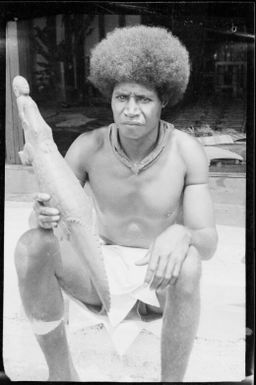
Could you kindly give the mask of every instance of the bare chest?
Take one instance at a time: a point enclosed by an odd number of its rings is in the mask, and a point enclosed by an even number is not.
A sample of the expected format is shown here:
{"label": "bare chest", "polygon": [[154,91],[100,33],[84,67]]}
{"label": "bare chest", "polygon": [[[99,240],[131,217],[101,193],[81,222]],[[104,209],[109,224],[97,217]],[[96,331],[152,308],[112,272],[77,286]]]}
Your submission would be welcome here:
{"label": "bare chest", "polygon": [[172,153],[165,153],[158,159],[150,165],[136,174],[123,164],[112,154],[108,154],[108,158],[104,153],[98,155],[91,164],[89,175],[89,183],[98,208],[101,212],[107,214],[109,211],[115,215],[121,215],[125,218],[133,217],[136,218],[145,217],[154,219],[159,218],[168,218],[176,211],[179,206],[184,186],[184,165],[178,154],[174,152]]}

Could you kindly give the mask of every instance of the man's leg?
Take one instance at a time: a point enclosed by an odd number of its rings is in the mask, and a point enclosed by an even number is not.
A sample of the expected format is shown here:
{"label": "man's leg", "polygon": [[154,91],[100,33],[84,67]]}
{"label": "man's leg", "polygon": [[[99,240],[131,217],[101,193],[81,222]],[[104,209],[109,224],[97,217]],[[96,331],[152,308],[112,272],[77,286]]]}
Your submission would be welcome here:
{"label": "man's leg", "polygon": [[170,285],[166,291],[166,299],[164,309],[161,344],[161,359],[162,381],[171,382],[182,382],[185,374],[190,354],[192,349],[198,326],[200,310],[200,286],[201,264],[200,258],[195,248],[191,246],[189,252],[184,262],[178,279],[174,285]]}
{"label": "man's leg", "polygon": [[[85,302],[87,301],[86,295],[91,291],[91,284],[87,273],[76,255],[70,255],[63,258],[61,255],[58,241],[51,230],[33,229],[25,233],[20,239],[17,245],[15,253],[15,261],[19,284],[20,293],[25,311],[32,324],[33,329],[38,342],[44,354],[49,370],[49,380],[54,381],[74,381],[78,380],[78,376],[73,365],[68,346],[64,322],[63,320],[64,312],[64,307],[60,282],[65,283],[73,294]],[[100,304],[95,292],[93,300],[96,304]]]}

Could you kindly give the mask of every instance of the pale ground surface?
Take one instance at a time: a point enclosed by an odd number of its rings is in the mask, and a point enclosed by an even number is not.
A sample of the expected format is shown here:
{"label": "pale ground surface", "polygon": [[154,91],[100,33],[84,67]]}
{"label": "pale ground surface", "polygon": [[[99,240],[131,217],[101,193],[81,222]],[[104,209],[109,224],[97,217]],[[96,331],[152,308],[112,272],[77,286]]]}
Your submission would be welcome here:
{"label": "pale ground surface", "polygon": [[[203,263],[202,290],[202,309],[199,329],[186,375],[185,380],[193,382],[241,381],[244,377],[245,335],[245,267],[243,260],[245,244],[244,219],[244,202],[235,205],[232,201],[228,206],[218,199],[216,206],[219,240],[219,245],[216,253],[212,260]],[[42,354],[32,333],[23,311],[18,291],[16,274],[14,266],[13,253],[18,238],[28,227],[27,220],[31,207],[30,197],[22,197],[23,202],[13,201],[11,196],[6,202],[5,209],[5,248],[4,271],[4,319],[3,356],[6,374],[14,381],[43,381],[47,379],[47,368]],[[123,357],[118,356],[104,327],[99,325],[86,327],[78,315],[76,324],[68,327],[68,336],[75,365],[82,381],[145,382],[160,381],[160,339],[147,331],[143,330]],[[69,309],[75,319],[77,308],[71,304]]]}

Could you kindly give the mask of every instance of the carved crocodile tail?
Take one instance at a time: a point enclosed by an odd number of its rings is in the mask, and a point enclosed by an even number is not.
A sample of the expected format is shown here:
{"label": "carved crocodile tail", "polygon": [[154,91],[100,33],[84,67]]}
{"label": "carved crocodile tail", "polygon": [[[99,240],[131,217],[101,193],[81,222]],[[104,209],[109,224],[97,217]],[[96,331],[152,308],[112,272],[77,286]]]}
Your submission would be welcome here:
{"label": "carved crocodile tail", "polygon": [[[102,302],[105,306],[106,310],[109,311],[110,309],[110,303],[111,301],[110,296],[109,285],[106,273],[102,268],[104,265],[104,258],[101,251],[101,245],[98,238],[93,233],[93,229],[88,227],[83,223],[81,224],[75,221],[70,224],[69,228],[70,232],[70,240],[76,251],[79,256],[81,256],[84,260],[90,273],[91,280],[97,291]],[[92,261],[92,257],[95,257],[94,261]],[[84,253],[87,256],[84,258]]]}
{"label": "carved crocodile tail", "polygon": [[17,99],[19,114],[25,133],[25,142],[24,152],[22,160],[27,162],[29,160],[31,163],[40,187],[40,191],[48,193],[51,197],[51,204],[60,210],[61,218],[70,235],[70,241],[74,249],[91,275],[92,281],[107,312],[111,309],[109,284],[98,235],[94,232],[91,215],[92,207],[89,199],[73,172],[59,152],[53,140],[51,129],[44,120],[37,106],[33,100],[29,95],[29,87],[25,78],[18,76],[13,79],[13,89]]}

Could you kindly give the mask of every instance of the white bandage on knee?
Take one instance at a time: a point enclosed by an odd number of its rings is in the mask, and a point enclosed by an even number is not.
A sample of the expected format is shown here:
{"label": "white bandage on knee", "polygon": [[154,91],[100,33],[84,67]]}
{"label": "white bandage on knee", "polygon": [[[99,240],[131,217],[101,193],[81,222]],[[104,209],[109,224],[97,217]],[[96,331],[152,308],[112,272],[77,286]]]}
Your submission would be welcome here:
{"label": "white bandage on knee", "polygon": [[44,321],[40,320],[30,319],[32,329],[35,335],[43,335],[47,334],[57,328],[64,319],[64,315],[61,319],[53,321]]}

